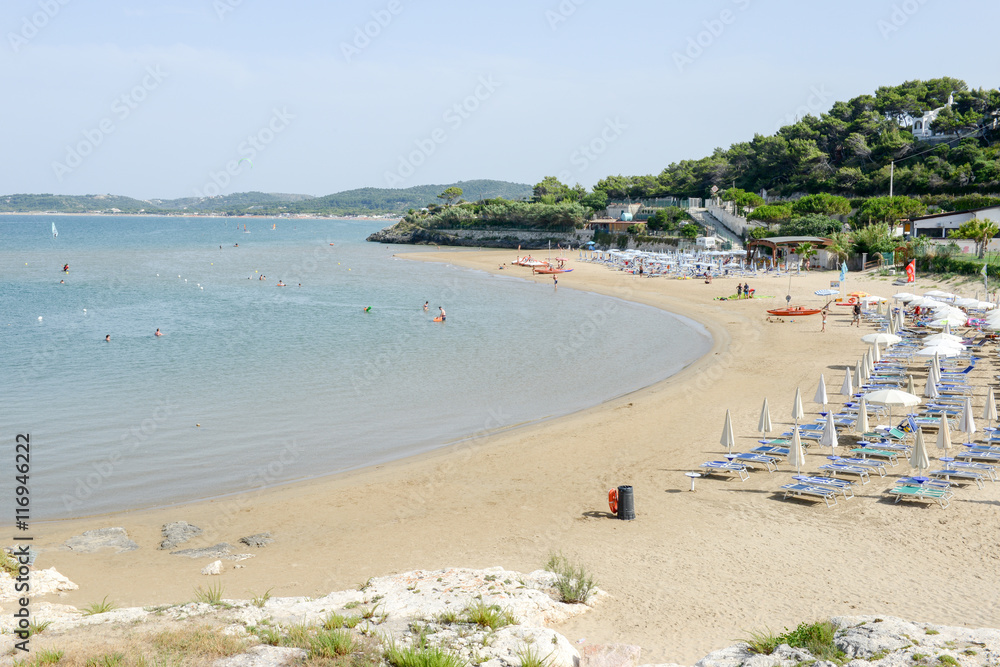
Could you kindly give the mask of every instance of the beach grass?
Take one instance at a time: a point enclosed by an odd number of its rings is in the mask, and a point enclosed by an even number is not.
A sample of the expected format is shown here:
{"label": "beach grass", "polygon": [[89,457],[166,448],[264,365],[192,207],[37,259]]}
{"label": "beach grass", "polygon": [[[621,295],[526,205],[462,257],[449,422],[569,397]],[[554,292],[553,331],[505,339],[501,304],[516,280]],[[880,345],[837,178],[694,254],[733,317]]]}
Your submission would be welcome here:
{"label": "beach grass", "polygon": [[195,590],[195,598],[197,602],[206,603],[215,606],[221,604],[223,589],[221,582],[216,584],[211,585],[206,588],[198,587]]}
{"label": "beach grass", "polygon": [[401,647],[393,642],[386,647],[384,656],[390,667],[466,667],[466,663],[458,656],[442,648],[422,646],[416,647]]}
{"label": "beach grass", "polygon": [[218,658],[231,656],[244,652],[248,647],[246,642],[242,639],[220,632],[216,629],[206,628],[191,629],[166,631],[159,633],[152,638],[152,643],[155,648],[171,657],[175,656],[187,659],[193,656]]}
{"label": "beach grass", "polygon": [[520,663],[521,667],[550,667],[549,656],[542,656],[535,646],[527,645],[518,650],[516,656]]}
{"label": "beach grass", "polygon": [[112,601],[108,601],[108,596],[105,596],[101,602],[92,603],[83,608],[82,612],[84,616],[94,615],[108,612],[117,608],[117,604]]}
{"label": "beach grass", "polygon": [[581,566],[575,566],[560,554],[552,554],[546,564],[545,569],[558,575],[554,586],[559,594],[559,599],[566,603],[586,603],[596,586],[592,576]]}
{"label": "beach grass", "polygon": [[836,628],[830,621],[812,623],[801,623],[793,630],[778,634],[766,629],[761,631],[751,632],[749,637],[742,640],[747,643],[751,652],[767,655],[772,654],[777,647],[783,644],[787,644],[791,647],[805,649],[817,659],[830,661],[839,664],[843,663],[845,655],[834,643]]}
{"label": "beach grass", "polygon": [[317,657],[330,658],[349,655],[354,652],[357,642],[349,631],[341,629],[326,629],[319,632],[310,639],[309,646],[310,654]]}
{"label": "beach grass", "polygon": [[470,623],[493,630],[510,625],[515,624],[516,620],[510,612],[501,608],[497,605],[488,605],[480,601],[464,609],[465,620]]}
{"label": "beach grass", "polygon": [[252,600],[252,604],[257,607],[262,608],[264,607],[271,596],[270,593],[272,589],[269,589],[260,595],[253,595]]}

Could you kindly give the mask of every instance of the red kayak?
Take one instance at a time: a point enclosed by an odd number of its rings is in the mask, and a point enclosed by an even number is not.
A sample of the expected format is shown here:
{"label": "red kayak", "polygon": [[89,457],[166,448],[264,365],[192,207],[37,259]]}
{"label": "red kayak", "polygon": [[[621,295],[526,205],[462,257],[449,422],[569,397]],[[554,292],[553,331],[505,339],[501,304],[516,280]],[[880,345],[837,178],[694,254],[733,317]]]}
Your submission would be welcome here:
{"label": "red kayak", "polygon": [[820,313],[822,309],[807,308],[798,306],[768,310],[767,311],[769,314],[779,316],[801,316],[814,315]]}
{"label": "red kayak", "polygon": [[570,272],[574,269],[563,269],[548,267],[542,267],[540,268],[534,268],[533,271],[534,273],[545,274],[554,274]]}

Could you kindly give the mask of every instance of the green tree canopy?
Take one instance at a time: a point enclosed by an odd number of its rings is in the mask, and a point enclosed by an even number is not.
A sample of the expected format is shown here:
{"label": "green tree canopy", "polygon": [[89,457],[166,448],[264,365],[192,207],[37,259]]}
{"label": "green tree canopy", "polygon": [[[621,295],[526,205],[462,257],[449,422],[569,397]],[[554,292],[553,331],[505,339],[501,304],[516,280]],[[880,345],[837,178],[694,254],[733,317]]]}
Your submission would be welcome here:
{"label": "green tree canopy", "polygon": [[866,225],[876,222],[882,222],[894,224],[905,218],[919,217],[926,212],[926,206],[918,200],[903,196],[898,197],[875,197],[864,200],[861,204],[853,219],[853,223],[857,226]]}
{"label": "green tree canopy", "polygon": [[843,230],[843,223],[828,216],[814,214],[803,216],[799,216],[781,224],[779,230],[779,236],[813,236],[826,238]]}
{"label": "green tree canopy", "polygon": [[841,215],[848,215],[851,211],[851,206],[847,198],[825,193],[819,193],[805,196],[793,202],[792,207],[795,213],[800,215],[817,214],[826,216]]}
{"label": "green tree canopy", "polygon": [[766,204],[755,208],[747,217],[748,220],[765,222],[769,223],[778,222],[790,219],[793,214],[793,208],[792,204],[787,202],[779,204]]}
{"label": "green tree canopy", "polygon": [[533,200],[537,202],[542,201],[548,198],[548,203],[557,203],[565,199],[570,198],[576,200],[576,196],[571,195],[571,189],[566,185],[562,183],[554,176],[545,176],[543,180],[534,186],[533,191]]}
{"label": "green tree canopy", "polygon": [[448,205],[452,205],[457,201],[461,199],[463,192],[461,188],[454,186],[445,189],[442,193],[438,195],[438,198],[445,200]]}
{"label": "green tree canopy", "polygon": [[989,219],[972,219],[963,223],[955,230],[949,232],[948,237],[955,239],[969,239],[974,241],[976,245],[976,250],[978,258],[983,258],[990,240],[995,237],[1000,229],[996,222]]}

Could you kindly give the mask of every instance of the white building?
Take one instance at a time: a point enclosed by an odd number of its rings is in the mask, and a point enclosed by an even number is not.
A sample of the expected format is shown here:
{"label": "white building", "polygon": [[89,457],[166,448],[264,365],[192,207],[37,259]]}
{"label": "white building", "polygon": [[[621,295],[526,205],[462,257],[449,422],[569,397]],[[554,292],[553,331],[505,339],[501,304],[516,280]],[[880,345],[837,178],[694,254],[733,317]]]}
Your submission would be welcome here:
{"label": "white building", "polygon": [[906,128],[910,129],[915,139],[919,141],[942,141],[955,138],[959,135],[955,133],[936,133],[931,127],[933,123],[937,118],[941,111],[954,104],[953,94],[949,94],[949,99],[947,104],[941,107],[927,111],[921,117],[914,117],[907,114],[900,119],[900,126]]}
{"label": "white building", "polygon": [[1000,225],[1000,206],[992,206],[962,211],[932,214],[913,219],[905,226],[912,236],[926,236],[938,238],[946,238],[949,231],[955,230],[964,223],[973,219],[988,219]]}

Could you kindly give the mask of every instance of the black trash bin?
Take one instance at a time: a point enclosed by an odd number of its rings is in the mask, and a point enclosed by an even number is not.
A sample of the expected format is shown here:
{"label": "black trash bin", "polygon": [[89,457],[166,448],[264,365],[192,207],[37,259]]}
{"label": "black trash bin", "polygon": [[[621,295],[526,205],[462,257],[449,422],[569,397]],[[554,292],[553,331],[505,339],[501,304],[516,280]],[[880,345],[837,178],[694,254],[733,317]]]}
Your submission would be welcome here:
{"label": "black trash bin", "polygon": [[617,487],[617,518],[621,520],[634,520],[636,517],[634,505],[633,489],[631,485],[623,485]]}

